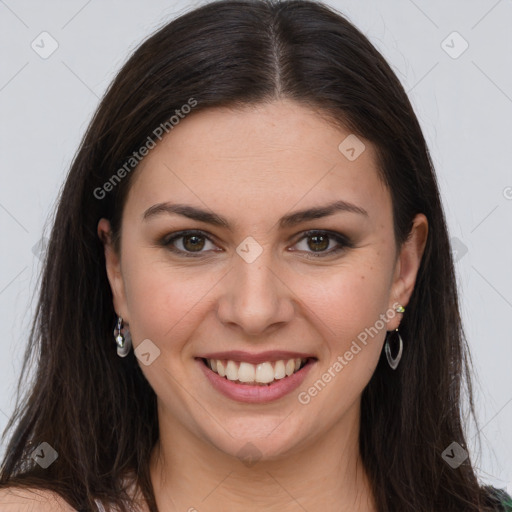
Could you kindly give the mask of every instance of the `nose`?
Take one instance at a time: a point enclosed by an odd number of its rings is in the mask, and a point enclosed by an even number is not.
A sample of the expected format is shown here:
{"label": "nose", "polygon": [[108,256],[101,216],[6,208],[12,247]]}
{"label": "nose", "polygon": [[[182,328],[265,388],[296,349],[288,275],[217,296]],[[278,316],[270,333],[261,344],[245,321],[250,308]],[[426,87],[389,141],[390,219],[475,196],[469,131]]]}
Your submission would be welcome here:
{"label": "nose", "polygon": [[296,302],[293,290],[293,283],[286,283],[281,267],[281,276],[279,270],[279,265],[268,248],[265,248],[255,261],[249,263],[236,253],[233,258],[232,267],[223,281],[221,294],[217,310],[218,319],[225,325],[240,330],[239,335],[254,336],[262,336],[284,326],[291,321],[296,310]]}

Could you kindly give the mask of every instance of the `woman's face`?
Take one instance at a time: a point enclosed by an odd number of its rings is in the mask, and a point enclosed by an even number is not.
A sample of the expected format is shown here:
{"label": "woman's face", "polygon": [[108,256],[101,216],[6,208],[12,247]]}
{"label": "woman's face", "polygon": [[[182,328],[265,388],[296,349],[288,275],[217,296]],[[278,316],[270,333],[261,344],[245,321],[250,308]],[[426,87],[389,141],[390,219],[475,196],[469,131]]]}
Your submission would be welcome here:
{"label": "woman's face", "polygon": [[[188,432],[203,444],[237,456],[251,443],[262,457],[272,458],[295,452],[320,440],[327,432],[357,420],[360,395],[375,370],[387,331],[397,328],[402,315],[395,313],[396,302],[406,306],[413,287],[427,233],[425,216],[416,216],[412,238],[396,254],[390,194],[378,178],[374,149],[368,141],[339,130],[305,107],[287,100],[241,110],[215,109],[190,114],[144,158],[136,172],[123,212],[120,259],[106,238],[107,270],[114,297],[115,310],[129,326],[141,369],[158,397],[160,421],[172,429]],[[108,231],[108,221],[101,220],[98,229],[101,237]],[[296,212],[327,209],[315,216]],[[215,360],[211,365],[226,378],[207,367],[205,359]],[[198,219],[186,212],[205,211]],[[297,371],[294,359],[307,364]],[[181,214],[171,211],[177,205],[183,205]],[[339,209],[329,208],[337,201]]]}

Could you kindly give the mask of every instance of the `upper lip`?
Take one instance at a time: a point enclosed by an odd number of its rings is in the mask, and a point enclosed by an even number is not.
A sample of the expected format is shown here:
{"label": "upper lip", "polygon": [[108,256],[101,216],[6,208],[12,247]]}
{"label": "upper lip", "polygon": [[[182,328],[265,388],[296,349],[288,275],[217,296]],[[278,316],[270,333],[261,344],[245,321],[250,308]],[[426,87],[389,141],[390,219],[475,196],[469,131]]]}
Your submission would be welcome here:
{"label": "upper lip", "polygon": [[299,358],[303,359],[316,358],[314,355],[306,353],[286,351],[268,351],[256,353],[252,353],[238,350],[240,351],[227,351],[204,354],[197,357],[202,358],[220,360],[230,360],[238,362],[246,362],[254,364]]}

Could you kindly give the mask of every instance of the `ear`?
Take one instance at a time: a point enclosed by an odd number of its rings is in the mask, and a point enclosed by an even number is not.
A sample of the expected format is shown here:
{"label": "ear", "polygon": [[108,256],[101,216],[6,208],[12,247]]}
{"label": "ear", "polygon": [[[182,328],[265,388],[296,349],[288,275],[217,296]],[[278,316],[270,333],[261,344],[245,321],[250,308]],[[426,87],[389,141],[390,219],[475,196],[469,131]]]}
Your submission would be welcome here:
{"label": "ear", "polygon": [[[402,246],[396,264],[391,290],[389,308],[394,309],[393,305],[397,302],[404,307],[408,304],[414,288],[418,271],[426,244],[428,235],[428,220],[424,214],[420,213],[415,216],[411,230],[407,239]],[[393,330],[398,328],[401,319],[401,315],[396,315],[388,321],[387,330]]]}
{"label": "ear", "polygon": [[122,277],[120,255],[116,253],[113,246],[110,222],[103,217],[98,223],[97,230],[97,234],[102,241],[104,246],[104,251],[106,263],[106,270],[113,297],[113,304],[117,315],[122,317],[125,322],[129,324],[128,311],[126,300],[124,282]]}

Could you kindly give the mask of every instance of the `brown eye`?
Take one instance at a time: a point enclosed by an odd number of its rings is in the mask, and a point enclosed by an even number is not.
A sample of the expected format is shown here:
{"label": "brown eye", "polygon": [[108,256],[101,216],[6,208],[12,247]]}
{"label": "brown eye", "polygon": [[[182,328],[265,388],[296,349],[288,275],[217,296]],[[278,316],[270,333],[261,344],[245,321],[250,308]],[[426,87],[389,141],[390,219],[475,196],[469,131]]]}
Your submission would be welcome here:
{"label": "brown eye", "polygon": [[187,235],[183,236],[183,245],[185,249],[193,252],[197,251],[201,251],[205,244],[204,237],[195,234],[191,235]]}
{"label": "brown eye", "polygon": [[189,257],[199,257],[204,255],[210,251],[204,250],[206,244],[209,243],[214,247],[215,247],[211,239],[201,232],[193,231],[186,231],[182,232],[176,233],[171,237],[167,237],[162,240],[161,244],[173,252],[179,255]]}
{"label": "brown eye", "polygon": [[328,236],[324,235],[314,235],[309,237],[309,238],[311,242],[309,244],[308,242],[308,247],[315,251],[320,250],[318,251],[323,251],[328,248],[329,244],[329,240]]}
{"label": "brown eye", "polygon": [[[314,257],[314,258],[332,255],[337,253],[345,249],[354,247],[353,243],[345,236],[339,233],[333,232],[314,230],[316,231],[309,231],[303,234],[304,236],[300,239],[298,243],[304,240],[309,240],[302,246],[306,246],[299,250],[304,251],[307,255],[307,257]],[[330,250],[326,250],[330,247],[332,241],[335,244]]]}
{"label": "brown eye", "polygon": [[[165,238],[159,243],[180,256],[191,257],[200,257],[211,252],[217,252],[216,247],[210,237],[199,231],[184,231],[174,234]],[[306,232],[296,245],[297,245],[303,240],[308,240],[304,248],[298,249],[302,252],[305,252],[307,256],[315,258],[333,255],[345,249],[355,247],[351,240],[340,233],[316,230]],[[203,250],[208,243],[212,244],[212,248],[208,250]],[[330,244],[334,244],[333,248]]]}

